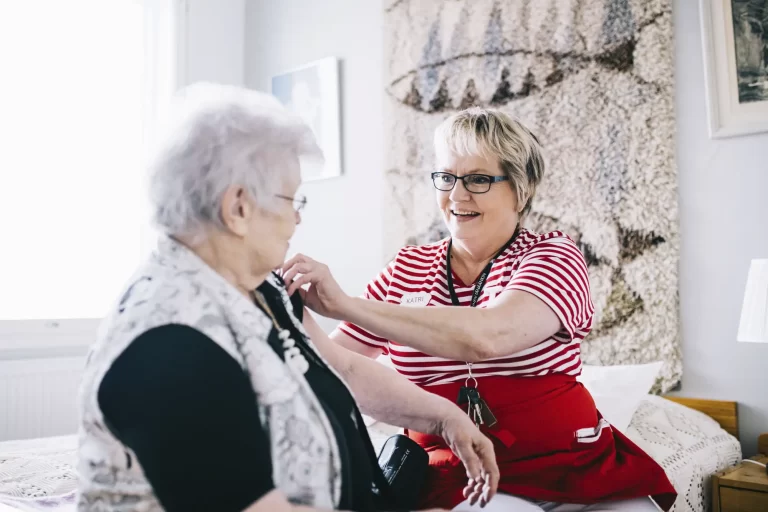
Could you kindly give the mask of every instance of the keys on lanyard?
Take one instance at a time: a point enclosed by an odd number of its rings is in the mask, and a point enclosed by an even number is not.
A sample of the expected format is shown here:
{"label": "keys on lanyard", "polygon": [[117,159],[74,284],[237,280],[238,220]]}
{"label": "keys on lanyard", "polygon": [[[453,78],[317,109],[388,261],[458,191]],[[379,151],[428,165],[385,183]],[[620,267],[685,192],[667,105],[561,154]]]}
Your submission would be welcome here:
{"label": "keys on lanyard", "polygon": [[[471,367],[469,368],[470,375],[465,382],[465,385],[460,388],[457,399],[457,404],[463,408],[466,407],[468,416],[472,419],[476,426],[483,425],[490,428],[496,424],[497,420],[487,404],[481,397],[477,388],[477,382],[471,375]],[[470,388],[469,383],[471,379],[475,384]]]}
{"label": "keys on lanyard", "polygon": [[[460,388],[456,403],[462,407],[466,406],[467,413],[477,426],[484,425],[490,428],[498,422],[496,418],[485,401],[481,398],[477,388],[477,381],[472,374],[472,364],[467,361],[468,376],[464,385]],[[511,238],[496,254],[488,263],[481,273],[476,282],[469,307],[476,307],[481,293],[496,258],[515,242],[519,232],[517,227]],[[450,263],[452,242],[449,242],[446,260],[446,271],[447,283],[453,306],[460,306],[460,302],[455,291],[452,272]],[[473,386],[469,386],[470,380],[474,382]]]}

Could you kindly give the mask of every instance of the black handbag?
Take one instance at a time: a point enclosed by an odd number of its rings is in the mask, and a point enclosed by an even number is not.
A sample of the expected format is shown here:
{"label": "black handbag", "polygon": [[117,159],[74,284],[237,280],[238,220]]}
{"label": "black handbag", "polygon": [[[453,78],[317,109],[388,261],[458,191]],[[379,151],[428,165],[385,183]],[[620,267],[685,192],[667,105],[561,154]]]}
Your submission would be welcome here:
{"label": "black handbag", "polygon": [[407,436],[399,434],[387,439],[378,456],[378,464],[381,470],[386,486],[382,483],[381,487],[386,487],[385,493],[387,498],[395,507],[408,510],[414,510],[417,506],[420,493],[425,480],[428,467],[429,459],[427,452],[419,445]]}

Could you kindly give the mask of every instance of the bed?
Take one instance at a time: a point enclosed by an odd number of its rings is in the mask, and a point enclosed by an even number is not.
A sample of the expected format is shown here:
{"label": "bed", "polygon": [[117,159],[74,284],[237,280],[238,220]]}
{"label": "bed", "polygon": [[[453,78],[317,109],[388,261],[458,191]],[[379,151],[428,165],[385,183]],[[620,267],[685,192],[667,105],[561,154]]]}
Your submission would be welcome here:
{"label": "bed", "polygon": [[74,468],[77,445],[76,436],[65,436],[0,443],[0,512],[20,511],[32,511],[67,512],[75,510],[74,502],[77,480]]}
{"label": "bed", "polygon": [[[709,479],[712,474],[735,464],[741,459],[741,448],[737,438],[738,428],[737,406],[735,402],[686,399],[646,395],[640,399],[625,431],[627,435],[663,466],[679,494],[673,512],[701,512],[709,509]],[[76,479],[74,468],[76,453],[76,438],[72,436],[0,443],[0,512],[21,510],[67,512],[74,510]],[[397,432],[397,428],[372,422],[368,427],[375,445],[381,446],[386,438]]]}

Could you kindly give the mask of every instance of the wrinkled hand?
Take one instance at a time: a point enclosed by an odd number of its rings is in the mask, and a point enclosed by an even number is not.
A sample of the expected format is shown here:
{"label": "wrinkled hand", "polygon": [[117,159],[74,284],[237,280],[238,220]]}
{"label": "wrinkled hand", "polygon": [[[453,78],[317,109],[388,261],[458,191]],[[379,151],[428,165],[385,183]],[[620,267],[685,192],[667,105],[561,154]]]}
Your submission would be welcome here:
{"label": "wrinkled hand", "polygon": [[[328,267],[302,254],[298,254],[285,263],[282,268],[283,278],[286,283],[288,295],[291,295],[297,291],[301,291],[306,306],[318,314],[327,317],[343,321],[342,313],[346,304],[352,299],[345,294],[332,275]],[[306,290],[301,290],[304,285],[310,285]]]}
{"label": "wrinkled hand", "polygon": [[496,493],[499,481],[499,471],[492,442],[474,424],[465,413],[456,407],[455,411],[444,419],[438,433],[463,463],[467,471],[468,483],[463,493],[473,506],[479,499],[481,508],[485,506]]}

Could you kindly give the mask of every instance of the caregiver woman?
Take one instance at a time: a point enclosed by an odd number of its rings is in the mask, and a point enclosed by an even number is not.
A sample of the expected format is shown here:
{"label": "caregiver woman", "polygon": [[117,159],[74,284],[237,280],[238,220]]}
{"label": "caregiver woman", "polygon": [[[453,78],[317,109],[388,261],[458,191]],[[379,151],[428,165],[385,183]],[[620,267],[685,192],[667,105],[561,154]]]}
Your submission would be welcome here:
{"label": "caregiver woman", "polygon": [[[451,236],[434,244],[405,247],[368,287],[364,299],[345,296],[326,267],[300,254],[284,265],[285,277],[291,293],[310,282],[305,298],[309,307],[322,315],[345,321],[332,337],[343,346],[370,357],[388,353],[396,369],[422,388],[457,402],[493,440],[501,475],[499,494],[488,506],[495,510],[589,510],[656,511],[649,495],[667,511],[677,496],[662,468],[600,416],[589,393],[575,380],[581,371],[580,343],[591,329],[593,309],[586,263],[575,243],[560,231],[538,234],[520,227],[546,167],[539,142],[524,125],[497,110],[473,108],[450,117],[435,132],[436,169],[431,174],[439,209]],[[423,505],[464,508],[462,490],[466,479],[459,460],[439,437],[411,431],[409,435],[430,452],[431,471],[423,498]]]}

